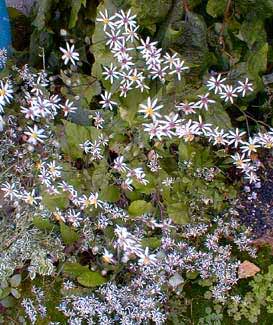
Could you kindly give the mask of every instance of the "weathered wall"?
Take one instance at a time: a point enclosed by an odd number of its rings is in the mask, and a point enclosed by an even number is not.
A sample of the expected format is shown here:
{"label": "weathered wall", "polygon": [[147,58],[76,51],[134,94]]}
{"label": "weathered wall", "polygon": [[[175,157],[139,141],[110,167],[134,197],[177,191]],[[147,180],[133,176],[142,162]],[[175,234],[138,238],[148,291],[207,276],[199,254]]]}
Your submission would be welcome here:
{"label": "weathered wall", "polygon": [[13,7],[25,13],[26,14],[28,14],[31,7],[35,0],[6,0],[7,7],[8,6]]}

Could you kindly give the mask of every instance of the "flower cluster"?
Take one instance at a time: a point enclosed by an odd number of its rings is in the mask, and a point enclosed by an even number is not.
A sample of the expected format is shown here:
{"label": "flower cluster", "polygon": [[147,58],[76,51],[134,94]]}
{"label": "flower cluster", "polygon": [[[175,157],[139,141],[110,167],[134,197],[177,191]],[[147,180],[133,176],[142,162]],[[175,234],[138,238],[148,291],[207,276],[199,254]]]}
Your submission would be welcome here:
{"label": "flower cluster", "polygon": [[[183,73],[189,69],[176,53],[172,54],[167,53],[163,54],[161,49],[156,47],[157,43],[152,41],[149,37],[142,39],[138,33],[139,26],[137,24],[135,15],[132,15],[130,10],[126,13],[122,10],[111,16],[110,17],[106,9],[105,12],[101,12],[96,20],[104,25],[104,30],[106,38],[106,44],[116,60],[116,64],[111,63],[109,67],[105,66],[103,74],[105,80],[109,80],[111,84],[117,83],[119,86],[120,96],[126,97],[128,92],[133,89],[138,89],[142,92],[149,89],[147,81],[157,79],[165,83],[165,78],[169,75],[175,75],[180,80]],[[116,103],[110,100],[112,93],[105,92],[102,103],[104,108],[111,108]]]}

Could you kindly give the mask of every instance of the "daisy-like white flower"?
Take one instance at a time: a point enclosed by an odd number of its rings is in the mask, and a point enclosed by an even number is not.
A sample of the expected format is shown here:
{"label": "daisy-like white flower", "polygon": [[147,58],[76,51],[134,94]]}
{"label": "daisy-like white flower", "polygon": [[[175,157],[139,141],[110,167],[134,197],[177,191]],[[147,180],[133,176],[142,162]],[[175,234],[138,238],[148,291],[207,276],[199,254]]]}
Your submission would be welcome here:
{"label": "daisy-like white flower", "polygon": [[184,66],[184,61],[179,62],[181,61],[180,60],[174,63],[174,70],[169,73],[170,75],[172,74],[176,74],[178,78],[179,82],[181,79],[181,74],[184,70],[188,70],[190,68],[186,66]]}
{"label": "daisy-like white flower", "polygon": [[119,19],[115,22],[116,27],[119,29],[120,28],[124,28],[126,32],[127,31],[129,27],[134,28],[136,25],[136,21],[134,20],[136,17],[136,15],[132,15],[131,17],[131,10],[130,8],[126,14],[122,9],[119,14],[118,12],[114,17]]}
{"label": "daisy-like white flower", "polygon": [[113,21],[115,18],[115,16],[111,16],[109,17],[107,9],[106,9],[104,13],[100,11],[99,13],[100,17],[97,18],[96,21],[101,22],[104,24],[104,31],[106,31],[107,27],[112,28],[110,29],[115,29],[115,23]]}
{"label": "daisy-like white flower", "polygon": [[209,93],[204,94],[206,95],[199,95],[197,96],[201,99],[197,102],[196,102],[194,107],[201,109],[203,109],[204,108],[207,112],[208,110],[208,105],[211,104],[215,103],[215,101],[211,99],[209,99]]}
{"label": "daisy-like white flower", "polygon": [[242,143],[244,144],[239,147],[241,148],[243,153],[247,153],[248,157],[249,156],[254,152],[257,152],[257,148],[261,147],[259,146],[261,145],[257,144],[257,139],[250,138],[249,137],[248,142],[244,142]]}
{"label": "daisy-like white flower", "polygon": [[47,136],[44,134],[45,130],[43,129],[38,129],[37,125],[35,124],[33,128],[29,127],[28,126],[29,131],[23,133],[29,136],[28,141],[30,143],[34,145],[37,145],[38,142],[43,143],[44,143],[44,140]]}
{"label": "daisy-like white flower", "polygon": [[70,47],[69,43],[67,41],[66,44],[66,49],[60,47],[61,52],[63,52],[63,54],[62,59],[64,60],[64,64],[66,65],[70,62],[69,61],[73,64],[71,65],[76,65],[75,61],[78,61],[79,59],[79,53],[75,51],[75,47],[74,44]]}
{"label": "daisy-like white flower", "polygon": [[194,125],[193,124],[192,120],[191,119],[186,123],[182,125],[183,126],[177,128],[176,133],[179,138],[183,138],[185,142],[190,142],[194,140],[195,135],[199,134],[196,130]]}
{"label": "daisy-like white flower", "polygon": [[19,195],[19,193],[17,189],[16,191],[16,187],[14,183],[10,183],[6,182],[7,183],[2,184],[1,191],[3,191],[5,193],[4,196],[6,199],[8,196],[9,200],[12,200],[18,197]]}
{"label": "daisy-like white flower", "polygon": [[0,102],[1,102],[5,103],[3,104],[10,103],[11,99],[13,98],[12,93],[13,95],[13,89],[10,81],[9,80],[4,83],[1,79],[0,82]]}
{"label": "daisy-like white flower", "polygon": [[0,116],[0,132],[2,132],[4,128],[5,122],[1,115]]}
{"label": "daisy-like white flower", "polygon": [[102,257],[103,262],[108,264],[112,264],[116,262],[115,261],[112,253],[111,253],[107,250],[104,247],[104,253]]}
{"label": "daisy-like white flower", "polygon": [[30,205],[38,204],[38,200],[39,200],[43,199],[39,196],[36,196],[35,193],[35,189],[33,189],[32,192],[29,192],[25,191],[25,192],[22,196],[22,200],[23,198],[24,202]]}
{"label": "daisy-like white flower", "polygon": [[208,134],[212,132],[211,126],[213,125],[208,123],[207,124],[203,122],[201,114],[200,116],[199,114],[198,121],[193,121],[193,125],[195,126],[195,129],[198,133],[201,132],[206,136]]}
{"label": "daisy-like white flower", "polygon": [[162,130],[165,134],[167,136],[170,138],[171,138],[176,135],[176,128],[181,124],[182,120],[180,118],[179,120],[179,115],[172,112],[168,115],[165,115],[165,120],[161,120],[160,122],[162,126]]}
{"label": "daisy-like white flower", "polygon": [[218,131],[219,127],[216,127],[210,135],[210,136],[209,140],[213,142],[213,145],[226,145],[228,142],[227,138],[228,134],[222,129]]}
{"label": "daisy-like white flower", "polygon": [[249,180],[250,183],[256,183],[260,181],[259,177],[257,175],[254,171],[250,171],[250,172],[246,174],[245,179]]}
{"label": "daisy-like white flower", "polygon": [[239,132],[241,131],[237,128],[236,127],[235,132],[230,130],[228,136],[227,136],[229,140],[228,144],[230,145],[233,144],[236,149],[240,143],[242,144],[243,142],[242,137],[247,133],[245,132]]}
{"label": "daisy-like white flower", "polygon": [[122,36],[120,36],[121,31],[120,30],[114,31],[116,30],[112,30],[109,32],[105,32],[105,34],[106,34],[108,38],[106,42],[106,45],[111,49],[115,47],[119,41],[123,40],[124,37]]}
{"label": "daisy-like white flower", "polygon": [[117,157],[114,161],[114,164],[113,169],[117,170],[119,172],[125,172],[128,168],[126,164],[125,162],[124,164],[124,157],[122,156]]}
{"label": "daisy-like white flower", "polygon": [[141,265],[143,265],[156,264],[157,260],[156,255],[154,254],[149,254],[149,249],[150,248],[146,247],[144,252],[139,255],[140,259],[138,260],[138,264]]}
{"label": "daisy-like white flower", "polygon": [[180,62],[178,61],[181,60],[177,57],[177,53],[175,53],[172,55],[171,55],[168,53],[167,52],[164,56],[164,64],[168,65],[169,69],[172,69],[175,64]]}
{"label": "daisy-like white flower", "polygon": [[116,72],[117,68],[117,67],[112,64],[114,63],[111,63],[109,68],[105,66],[104,68],[104,72],[102,72],[102,75],[105,75],[105,80],[110,80],[111,84],[114,82],[114,79],[118,79],[120,75],[120,74],[117,70]]}
{"label": "daisy-like white flower", "polygon": [[158,105],[157,107],[157,103],[158,99],[156,98],[152,101],[150,97],[148,97],[147,102],[147,104],[140,104],[140,107],[143,108],[139,110],[140,113],[144,113],[145,114],[144,116],[145,118],[150,117],[153,119],[159,118],[161,117],[160,113],[156,112],[159,110],[164,106],[162,105]]}
{"label": "daisy-like white flower", "polygon": [[85,195],[82,196],[79,200],[82,209],[85,209],[93,205],[96,209],[99,205],[100,208],[102,205],[102,200],[101,202],[98,198],[98,193],[91,193],[89,197],[88,197]]}
{"label": "daisy-like white flower", "polygon": [[128,42],[129,41],[133,43],[135,41],[133,40],[138,40],[139,38],[138,33],[137,35],[137,31],[139,27],[140,26],[133,27],[129,26],[126,31],[123,35],[126,37],[126,41]]}
{"label": "daisy-like white flower", "polygon": [[194,114],[196,113],[195,108],[194,110],[195,106],[195,103],[193,102],[188,103],[188,102],[185,101],[185,102],[180,103],[175,106],[179,112],[180,111],[181,111],[186,114],[184,115]]}
{"label": "daisy-like white flower", "polygon": [[62,109],[65,117],[68,116],[69,113],[74,113],[77,109],[77,107],[73,107],[74,104],[71,100],[71,102],[67,99],[64,105],[60,105],[60,106]]}
{"label": "daisy-like white flower", "polygon": [[226,102],[230,101],[233,105],[234,99],[235,98],[239,96],[236,93],[237,89],[232,87],[234,86],[230,85],[225,85],[223,89],[225,89],[220,93],[220,97]]}
{"label": "daisy-like white flower", "polygon": [[253,84],[249,82],[249,80],[247,77],[246,80],[244,82],[238,81],[239,85],[237,88],[234,89],[239,93],[242,93],[242,97],[244,97],[245,96],[247,92],[252,92],[253,90]]}
{"label": "daisy-like white flower", "polygon": [[222,83],[227,79],[225,78],[221,79],[221,74],[218,74],[217,78],[216,78],[213,76],[211,76],[209,80],[207,82],[207,86],[209,90],[214,90],[214,93],[217,94],[218,92],[222,92],[223,88],[224,88],[224,84]]}
{"label": "daisy-like white flower", "polygon": [[162,185],[166,186],[167,187],[171,187],[175,180],[173,177],[168,177],[162,181]]}
{"label": "daisy-like white flower", "polygon": [[234,154],[236,155],[231,155],[232,160],[233,158],[234,163],[238,169],[239,168],[242,169],[246,163],[247,163],[251,160],[247,158],[245,158],[245,154],[244,152],[241,156],[238,152],[236,153]]}
{"label": "daisy-like white flower", "polygon": [[145,133],[146,132],[149,133],[150,137],[150,139],[154,139],[152,138],[157,137],[160,141],[162,137],[162,136],[166,135],[165,134],[162,129],[162,126],[160,125],[158,120],[154,120],[153,123],[147,124],[143,124]]}
{"label": "daisy-like white flower", "polygon": [[102,99],[104,99],[99,102],[101,105],[102,103],[102,108],[109,108],[111,111],[113,108],[112,104],[113,105],[117,105],[118,104],[114,101],[111,101],[111,96],[113,95],[109,92],[105,91],[105,93],[101,95]]}

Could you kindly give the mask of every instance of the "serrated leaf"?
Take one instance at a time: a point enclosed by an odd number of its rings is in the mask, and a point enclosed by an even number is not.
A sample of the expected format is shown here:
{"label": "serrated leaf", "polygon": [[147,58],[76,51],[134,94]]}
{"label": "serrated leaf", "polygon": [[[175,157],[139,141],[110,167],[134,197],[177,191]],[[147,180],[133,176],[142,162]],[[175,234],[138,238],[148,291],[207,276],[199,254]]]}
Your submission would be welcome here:
{"label": "serrated leaf", "polygon": [[74,230],[68,226],[61,222],[60,227],[61,235],[64,243],[67,245],[71,244],[75,242],[79,239],[79,234]]}
{"label": "serrated leaf", "polygon": [[155,249],[159,247],[161,243],[161,239],[156,237],[152,237],[148,238],[143,238],[141,242],[142,247],[144,248],[149,247],[151,249]]}
{"label": "serrated leaf", "polygon": [[8,297],[11,291],[11,288],[9,287],[5,288],[0,288],[0,299],[3,299],[7,297],[7,295]]}
{"label": "serrated leaf", "polygon": [[129,214],[132,216],[141,216],[142,214],[151,212],[152,208],[153,208],[151,203],[143,200],[138,200],[131,203],[128,209]]}
{"label": "serrated leaf", "polygon": [[248,71],[250,75],[255,77],[259,75],[259,73],[266,71],[267,65],[268,44],[269,43],[264,43],[258,50],[252,52],[249,57],[248,59],[247,66]]}
{"label": "serrated leaf", "polygon": [[35,216],[32,221],[35,227],[39,229],[39,230],[51,232],[52,231],[57,227],[51,222],[47,219],[41,217]]}
{"label": "serrated leaf", "polygon": [[[67,208],[69,204],[69,202],[68,193],[62,192],[64,193],[56,194],[52,195],[44,191],[41,196],[42,196],[42,202],[44,206],[48,209],[53,212],[57,209],[55,208],[63,209]],[[40,224],[41,226],[41,222],[40,220]],[[45,227],[45,222],[44,225]]]}
{"label": "serrated leaf", "polygon": [[101,193],[101,199],[105,201],[112,202],[117,202],[120,198],[120,191],[118,187],[113,185],[110,185],[106,187],[105,188]]}
{"label": "serrated leaf", "polygon": [[217,102],[216,102],[210,110],[206,111],[204,111],[204,118],[206,123],[211,123],[214,128],[217,127],[225,129],[233,128],[232,127],[231,121],[229,116],[223,107],[221,103]]}
{"label": "serrated leaf", "polygon": [[177,224],[185,224],[189,223],[190,219],[189,218],[188,209],[185,203],[173,203],[167,206],[167,212],[170,218]]}
{"label": "serrated leaf", "polygon": [[77,281],[82,285],[86,287],[94,287],[99,286],[107,282],[107,279],[102,276],[99,272],[90,271],[86,271],[81,274],[81,275],[77,277]]}

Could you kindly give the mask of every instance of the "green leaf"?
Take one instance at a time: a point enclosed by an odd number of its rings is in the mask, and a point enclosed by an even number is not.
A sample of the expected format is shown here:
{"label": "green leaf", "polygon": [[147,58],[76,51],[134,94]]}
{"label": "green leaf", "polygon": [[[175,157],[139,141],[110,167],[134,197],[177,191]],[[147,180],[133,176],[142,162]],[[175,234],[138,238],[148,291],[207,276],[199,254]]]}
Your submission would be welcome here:
{"label": "green leaf", "polygon": [[152,208],[153,208],[151,203],[143,200],[138,200],[131,203],[128,209],[129,214],[132,216],[141,216],[142,214],[151,212]]}
{"label": "green leaf", "polygon": [[189,217],[187,205],[183,203],[173,203],[167,206],[167,212],[170,218],[177,224],[185,224],[189,223],[190,220]]}
{"label": "green leaf", "polygon": [[224,14],[227,3],[227,0],[209,0],[207,4],[206,10],[208,14],[215,18],[221,16],[225,15]]}
{"label": "green leaf", "polygon": [[264,42],[266,39],[266,34],[264,28],[264,24],[263,20],[256,17],[254,18],[256,19],[245,19],[241,26],[238,37],[242,40],[246,42],[251,49],[252,46],[256,41],[258,39],[264,38]]}
{"label": "green leaf", "polygon": [[32,22],[33,26],[37,27],[38,31],[40,31],[45,27],[47,18],[50,14],[51,12],[50,8],[51,9],[52,0],[39,0],[38,11],[34,21]]}
{"label": "green leaf", "polygon": [[207,111],[204,111],[203,116],[204,114],[205,123],[211,123],[214,128],[217,127],[225,129],[233,128],[232,127],[231,121],[229,116],[223,107],[221,103],[217,102]]}
{"label": "green leaf", "polygon": [[17,289],[13,288],[12,287],[11,292],[12,296],[17,299],[20,299],[21,295],[19,291]]}
{"label": "green leaf", "polygon": [[[93,139],[92,135],[93,135],[99,131],[95,128],[90,126],[90,127],[79,125],[76,124],[68,121],[63,121],[65,128],[65,136],[63,139],[62,147],[63,151],[67,154],[73,159],[82,158],[83,156],[83,151],[80,147],[80,144],[84,143],[87,140]],[[96,131],[93,130],[95,129]]]}
{"label": "green leaf", "polygon": [[[41,197],[42,195],[42,202],[44,206],[48,209],[53,212],[57,209],[56,208],[62,209],[62,210],[68,207],[69,203],[68,193],[62,192],[64,193],[56,194],[52,195],[45,191],[43,191]],[[37,225],[38,223],[41,227],[42,226],[41,221],[36,219]],[[44,223],[44,226],[49,226]]]}
{"label": "green leaf", "polygon": [[102,276],[99,272],[90,271],[86,271],[81,274],[81,275],[77,277],[77,281],[83,286],[88,287],[95,287],[103,284],[108,281],[107,280],[107,279]]}
{"label": "green leaf", "polygon": [[262,72],[265,72],[267,67],[267,61],[268,47],[268,43],[264,43],[260,48],[250,54],[249,59],[248,57],[247,67],[249,74],[255,78]]}
{"label": "green leaf", "polygon": [[22,278],[21,274],[16,274],[12,276],[9,280],[10,283],[12,287],[18,287],[20,285]]}
{"label": "green leaf", "polygon": [[9,287],[5,288],[0,288],[0,299],[4,299],[4,298],[8,297],[11,291],[11,288]]}
{"label": "green leaf", "polygon": [[51,222],[47,219],[41,217],[35,216],[32,221],[35,227],[39,229],[39,230],[51,232],[52,231],[57,228],[56,227],[53,222]]}
{"label": "green leaf", "polygon": [[88,266],[84,266],[78,263],[73,263],[67,262],[64,264],[63,271],[64,272],[74,277],[76,277],[80,276],[80,275],[88,270]]}
{"label": "green leaf", "polygon": [[64,243],[67,245],[71,244],[77,241],[79,238],[80,237],[78,233],[68,226],[61,222],[60,227],[61,235]]}
{"label": "green leaf", "polygon": [[101,193],[101,199],[105,201],[112,202],[117,202],[120,198],[120,191],[118,187],[113,185],[108,185],[110,186],[106,186],[105,188]]}
{"label": "green leaf", "polygon": [[72,6],[70,17],[69,26],[70,29],[75,27],[78,18],[78,14],[82,5],[85,7],[86,5],[86,0],[76,0],[78,1],[73,1],[71,2]]}
{"label": "green leaf", "polygon": [[151,249],[155,249],[159,247],[161,243],[161,239],[156,237],[151,237],[149,238],[143,238],[141,242],[142,247],[147,248],[145,247],[149,247]]}

